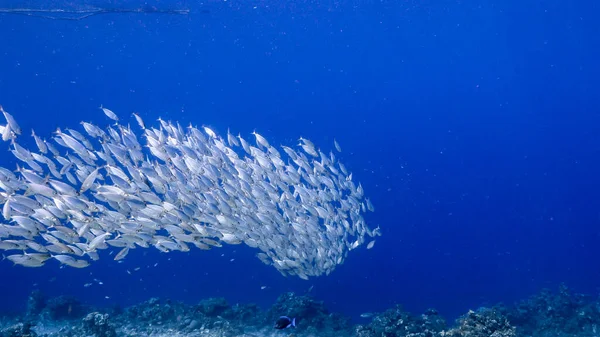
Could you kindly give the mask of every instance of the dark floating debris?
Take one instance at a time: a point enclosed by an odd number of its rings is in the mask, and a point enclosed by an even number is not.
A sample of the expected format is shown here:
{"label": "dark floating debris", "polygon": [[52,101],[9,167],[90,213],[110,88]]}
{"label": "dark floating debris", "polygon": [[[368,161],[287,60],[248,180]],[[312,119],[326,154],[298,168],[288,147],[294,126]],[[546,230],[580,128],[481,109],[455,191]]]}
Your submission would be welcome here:
{"label": "dark floating debris", "polygon": [[79,21],[96,15],[105,14],[157,14],[180,15],[186,15],[190,13],[190,9],[163,9],[153,6],[146,5],[138,8],[99,8],[93,7],[74,9],[66,9],[56,8],[52,9],[48,8],[45,9],[41,8],[0,8],[0,13],[21,15],[56,20],[62,20]]}

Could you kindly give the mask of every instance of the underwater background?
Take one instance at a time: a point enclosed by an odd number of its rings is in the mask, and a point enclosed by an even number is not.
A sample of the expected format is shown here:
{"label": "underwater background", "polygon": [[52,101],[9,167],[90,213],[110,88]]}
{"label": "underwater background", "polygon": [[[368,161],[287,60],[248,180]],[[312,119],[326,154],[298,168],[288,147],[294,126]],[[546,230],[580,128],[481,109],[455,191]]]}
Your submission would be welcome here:
{"label": "underwater background", "polygon": [[[232,302],[253,302],[267,308],[284,292],[309,293],[330,308],[360,321],[360,313],[382,311],[397,304],[414,313],[434,307],[446,317],[455,318],[470,309],[499,302],[511,303],[563,283],[578,292],[598,295],[600,275],[600,69],[599,3],[591,1],[229,1],[170,1],[2,2],[2,8],[146,8],[190,9],[189,15],[129,13],[102,14],[76,21],[60,20],[0,13],[0,104],[15,116],[25,133],[19,141],[34,147],[30,129],[48,138],[57,127],[78,128],[81,120],[104,126],[111,123],[98,107],[104,105],[125,118],[136,111],[152,126],[157,118],[212,127],[221,134],[258,131],[273,144],[295,145],[300,135],[329,150],[335,137],[342,147],[341,158],[377,209],[365,218],[370,227],[380,225],[383,233],[371,251],[361,247],[330,275],[305,280],[283,276],[254,257],[255,250],[241,245],[165,254],[153,249],[134,249],[121,264],[106,256],[85,269],[60,268],[58,262],[39,268],[25,268],[0,261],[1,312],[24,311],[27,296],[36,288],[51,296],[72,295],[95,306],[130,305],[157,297],[192,303],[208,297],[223,297]],[[0,166],[11,168],[17,165],[6,142],[0,152]]]}

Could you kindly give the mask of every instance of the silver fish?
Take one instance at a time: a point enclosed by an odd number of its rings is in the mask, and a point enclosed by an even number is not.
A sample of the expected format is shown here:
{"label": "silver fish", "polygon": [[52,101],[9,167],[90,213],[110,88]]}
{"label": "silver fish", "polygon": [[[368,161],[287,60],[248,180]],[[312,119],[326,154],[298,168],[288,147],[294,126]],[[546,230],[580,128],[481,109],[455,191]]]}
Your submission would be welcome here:
{"label": "silver fish", "polygon": [[[366,238],[382,235],[379,229],[370,230],[362,214],[375,210],[370,200],[364,197],[363,185],[353,183],[353,177],[334,155],[317,149],[310,140],[300,137],[300,151],[284,145],[281,152],[269,143],[266,138],[255,132],[256,146],[251,145],[240,135],[234,138],[228,130],[225,140],[209,127],[183,129],[179,124],[161,120],[156,128],[145,125],[138,115],[133,115],[142,129],[138,134],[129,127],[117,124],[103,129],[91,123],[82,122],[85,133],[67,128],[48,141],[35,136],[37,150],[32,152],[19,144],[11,122],[1,131],[13,140],[12,153],[32,169],[20,168],[16,175],[0,166],[0,201],[5,219],[13,223],[0,225],[0,248],[24,250],[24,254],[51,254],[64,265],[81,268],[102,257],[102,250],[112,247],[120,248],[114,259],[121,260],[135,247],[154,247],[162,252],[188,251],[190,244],[204,250],[228,244],[245,244],[260,251],[257,258],[286,275],[293,275],[304,279],[329,273],[346,259],[348,252],[364,244],[371,248],[374,241]],[[48,255],[12,258],[24,265],[40,266]],[[115,112],[102,107],[103,112],[112,120],[119,121]],[[339,144],[334,140],[335,150],[340,151]]]}

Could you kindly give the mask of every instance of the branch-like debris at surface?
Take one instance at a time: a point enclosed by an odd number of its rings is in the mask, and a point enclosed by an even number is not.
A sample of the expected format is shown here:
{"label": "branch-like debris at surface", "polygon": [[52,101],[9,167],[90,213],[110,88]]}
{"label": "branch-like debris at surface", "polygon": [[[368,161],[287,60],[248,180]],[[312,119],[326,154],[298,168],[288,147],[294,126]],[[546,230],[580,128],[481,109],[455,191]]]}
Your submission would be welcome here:
{"label": "branch-like debris at surface", "polygon": [[185,15],[190,13],[189,9],[161,9],[151,6],[146,6],[138,8],[96,8],[74,9],[44,9],[22,8],[0,8],[0,14],[15,14],[49,19],[58,20],[66,20],[77,21],[101,14],[125,14],[129,13],[150,14],[166,14]]}

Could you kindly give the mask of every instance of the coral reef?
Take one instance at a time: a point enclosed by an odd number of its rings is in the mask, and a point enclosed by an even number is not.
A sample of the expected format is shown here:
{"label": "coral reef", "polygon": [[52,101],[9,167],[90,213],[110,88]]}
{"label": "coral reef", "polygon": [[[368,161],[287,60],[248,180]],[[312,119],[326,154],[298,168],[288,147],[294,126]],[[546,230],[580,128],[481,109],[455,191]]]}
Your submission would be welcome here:
{"label": "coral reef", "polygon": [[374,317],[371,323],[367,325],[360,325],[355,328],[356,336],[361,337],[431,337],[440,335],[446,325],[445,320],[438,315],[437,311],[431,309],[419,317],[416,317],[406,312],[399,305],[394,308],[388,310]]}
{"label": "coral reef", "polygon": [[297,330],[302,331],[308,329],[331,332],[343,332],[352,330],[348,319],[336,313],[329,313],[322,301],[317,301],[313,298],[308,296],[299,296],[290,292],[281,295],[266,314],[267,323],[272,325],[280,316],[287,316],[291,318],[295,318],[297,323]]}
{"label": "coral reef", "polygon": [[130,307],[125,310],[125,315],[128,320],[137,320],[146,324],[155,325],[161,325],[166,321],[170,321],[176,318],[176,309],[169,300],[163,300],[156,298],[151,298],[150,300],[134,306]]}
{"label": "coral reef", "polygon": [[440,336],[451,337],[516,337],[515,327],[510,324],[507,318],[500,310],[493,308],[482,308],[476,311],[470,311],[458,320],[458,326],[447,331],[442,332]]}
{"label": "coral reef", "polygon": [[[125,308],[92,308],[71,297],[59,297],[47,299],[41,292],[33,292],[27,300],[27,308],[22,316],[12,316],[0,317],[0,337],[128,337],[139,336],[162,337],[355,337],[568,337],[595,337],[599,335],[600,313],[600,301],[571,292],[564,286],[556,292],[546,290],[511,307],[497,306],[470,311],[460,318],[451,327],[433,308],[420,315],[412,315],[398,306],[374,315],[369,324],[352,325],[347,317],[329,312],[323,303],[309,296],[302,296],[291,293],[283,293],[268,310],[264,311],[254,304],[230,304],[223,298],[210,298],[191,305],[165,299],[152,298],[142,303]],[[296,318],[297,327],[281,330],[273,329],[273,322],[282,315]]]}
{"label": "coral reef", "polygon": [[538,294],[517,304],[513,310],[507,313],[508,319],[518,327],[517,331],[525,335],[558,336],[561,334],[586,334],[597,336],[600,329],[600,304],[597,300],[585,295],[572,293],[566,286],[562,285],[557,292],[545,289]]}
{"label": "coral reef", "polygon": [[198,311],[207,316],[211,316],[212,317],[220,315],[231,307],[229,304],[224,298],[210,298],[202,301],[196,306]]}
{"label": "coral reef", "polygon": [[38,336],[32,329],[33,326],[31,322],[27,322],[23,323],[18,323],[8,327],[0,330],[0,337],[36,337]]}
{"label": "coral reef", "polygon": [[[41,311],[41,314],[48,316],[49,319],[54,320],[68,320],[81,318],[85,315],[87,310],[79,300],[71,296],[60,296],[58,297],[49,299]],[[39,297],[43,298],[43,295],[36,295]]]}
{"label": "coral reef", "polygon": [[28,298],[27,303],[27,309],[26,316],[34,316],[40,314],[46,306],[46,298],[42,292],[38,290],[34,290]]}
{"label": "coral reef", "polygon": [[116,332],[114,327],[109,323],[109,314],[103,314],[96,312],[94,312],[87,315],[83,320],[83,329],[86,335],[89,335],[99,337],[116,337]]}

